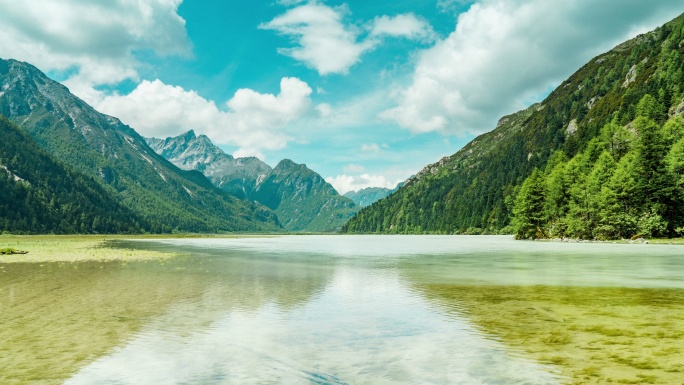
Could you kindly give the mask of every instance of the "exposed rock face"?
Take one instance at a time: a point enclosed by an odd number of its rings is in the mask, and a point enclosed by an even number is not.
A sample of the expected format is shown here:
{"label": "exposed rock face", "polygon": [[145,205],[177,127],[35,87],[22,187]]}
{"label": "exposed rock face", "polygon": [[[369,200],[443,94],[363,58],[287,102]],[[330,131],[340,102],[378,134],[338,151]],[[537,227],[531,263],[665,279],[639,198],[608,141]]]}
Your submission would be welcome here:
{"label": "exposed rock face", "polygon": [[577,121],[578,120],[575,119],[571,120],[566,129],[566,134],[569,135],[574,135],[577,131],[578,130]]}
{"label": "exposed rock face", "polygon": [[[638,68],[637,64],[634,64],[630,69],[625,78],[625,80],[623,84],[622,85],[623,88],[627,88],[630,84],[636,81],[637,76]],[[646,64],[648,61],[648,57],[643,59],[640,63],[641,64]]]}
{"label": "exposed rock face", "polygon": [[241,199],[249,198],[256,186],[258,180],[263,180],[271,171],[271,167],[255,157],[239,158],[234,158],[212,143],[206,135],[195,136],[195,132],[191,130],[179,136],[165,139],[149,138],[147,142],[151,148],[181,169],[190,170],[198,170],[208,177],[214,185],[231,194]]}
{"label": "exposed rock face", "polygon": [[669,114],[670,117],[680,116],[684,115],[684,99],[681,103],[676,106],[674,106],[670,109]]}

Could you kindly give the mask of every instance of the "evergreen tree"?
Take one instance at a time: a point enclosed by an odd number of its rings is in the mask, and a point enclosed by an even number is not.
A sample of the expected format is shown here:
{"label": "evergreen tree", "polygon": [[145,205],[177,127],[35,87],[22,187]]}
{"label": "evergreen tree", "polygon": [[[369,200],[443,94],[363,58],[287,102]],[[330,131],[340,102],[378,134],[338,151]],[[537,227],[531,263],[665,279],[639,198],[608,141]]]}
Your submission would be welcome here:
{"label": "evergreen tree", "polygon": [[652,120],[639,116],[634,123],[639,136],[636,144],[635,175],[635,197],[645,209],[644,221],[653,222],[652,230],[643,230],[645,236],[663,236],[667,233],[660,233],[660,229],[664,227],[669,233],[673,233],[675,224],[681,214],[681,195],[676,188],[674,177],[665,166],[665,158],[668,154],[669,150],[657,124]]}
{"label": "evergreen tree", "polygon": [[588,173],[591,169],[591,163],[588,156],[581,152],[573,158],[566,166],[566,174],[569,187],[569,195],[567,215],[565,221],[567,224],[567,235],[571,237],[580,238],[587,238],[591,237],[591,232],[590,221],[591,217],[589,201],[590,197],[586,187]]}
{"label": "evergreen tree", "polygon": [[544,175],[536,168],[530,176],[523,183],[514,205],[514,213],[515,217],[513,224],[516,239],[533,239],[545,237],[544,227],[546,222],[545,207],[545,184]]}
{"label": "evergreen tree", "polygon": [[567,158],[562,151],[558,151],[551,156],[555,159],[555,166],[551,168],[547,166],[546,189],[545,194],[546,198],[545,203],[545,211],[549,225],[547,234],[552,237],[560,237],[564,236],[567,228],[565,217],[567,215],[569,198],[569,180],[566,174]]}
{"label": "evergreen tree", "polygon": [[615,161],[608,151],[604,151],[595,164],[592,171],[587,178],[587,184],[589,215],[588,225],[592,230],[592,237],[598,239],[609,239],[615,236],[616,232],[615,225],[614,211],[617,203],[614,191],[606,186],[615,171],[616,165]]}
{"label": "evergreen tree", "polygon": [[634,134],[623,126],[619,125],[615,119],[607,124],[601,129],[600,138],[614,159],[618,160],[628,152],[630,148],[630,144],[635,140]]}

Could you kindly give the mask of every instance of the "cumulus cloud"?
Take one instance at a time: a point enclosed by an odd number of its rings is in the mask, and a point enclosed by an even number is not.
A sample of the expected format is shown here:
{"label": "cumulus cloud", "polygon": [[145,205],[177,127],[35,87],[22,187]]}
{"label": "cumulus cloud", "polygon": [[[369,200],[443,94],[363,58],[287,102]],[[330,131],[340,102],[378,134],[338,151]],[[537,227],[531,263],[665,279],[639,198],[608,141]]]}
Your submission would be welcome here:
{"label": "cumulus cloud", "polygon": [[392,17],[386,15],[375,18],[371,29],[370,36],[375,37],[385,36],[400,37],[404,37],[413,40],[433,41],[435,37],[434,29],[424,20],[415,16],[414,14],[408,14],[403,14]]}
{"label": "cumulus cloud", "polygon": [[[380,117],[396,121],[400,125],[417,133],[435,131],[460,134],[467,133],[477,134],[492,129],[501,116],[525,107],[526,103],[559,83],[588,60],[639,31],[651,29],[678,15],[682,7],[669,1],[607,0],[599,4],[592,0],[578,0],[570,2],[559,2],[543,0],[518,1],[514,0],[482,0],[460,15],[454,32],[420,54],[410,85],[396,93],[396,107],[381,112]],[[443,0],[442,5],[454,4]]]}
{"label": "cumulus cloud", "polygon": [[93,91],[88,87],[100,84],[114,84],[126,79],[137,79],[135,51],[149,50],[159,55],[190,55],[191,49],[185,28],[185,21],[176,13],[182,0],[157,0],[92,2],[77,0],[36,0],[28,1],[0,0],[0,57],[16,59],[29,62],[46,71],[72,71],[76,74],[70,78],[70,86],[85,93]]}
{"label": "cumulus cloud", "polygon": [[298,40],[299,47],[279,49],[279,53],[286,55],[303,62],[314,68],[322,75],[333,73],[346,73],[351,66],[358,62],[362,53],[372,48],[375,43],[357,43],[358,32],[345,26],[342,19],[347,12],[346,7],[339,7],[335,8],[315,3],[309,3],[289,10],[284,14],[279,16],[267,23],[261,25],[260,28],[274,30],[281,34]]}
{"label": "cumulus cloud", "polygon": [[[398,15],[394,17],[384,16],[378,17],[365,29],[345,22],[345,18],[350,12],[347,6],[331,7],[312,1],[289,10],[269,22],[260,25],[261,29],[273,30],[296,41],[299,46],[292,48],[280,48],[277,52],[291,57],[318,71],[320,75],[335,74],[347,74],[350,67],[359,62],[362,54],[375,48],[382,41],[380,37],[401,37],[420,40],[431,40],[434,34],[428,23],[412,14]],[[363,34],[368,35],[361,40]]]}
{"label": "cumulus cloud", "polygon": [[351,175],[343,174],[333,177],[327,177],[325,180],[333,186],[340,194],[344,194],[350,191],[357,191],[365,188],[372,187],[394,188],[394,187],[403,180],[397,180],[393,182],[388,181],[384,176],[378,175],[363,174],[359,175]]}
{"label": "cumulus cloud", "polygon": [[283,148],[291,139],[287,134],[278,130],[292,121],[311,112],[311,88],[304,82],[296,78],[283,78],[280,83],[280,91],[278,95],[264,94],[248,89],[239,89],[226,104],[227,111],[218,108],[214,102],[205,99],[193,91],[187,91],[181,87],[168,85],[159,80],[142,82],[130,94],[124,95],[115,94],[105,97],[95,106],[98,110],[120,118],[123,122],[133,127],[144,136],[164,137],[177,135],[191,129],[209,136],[217,143],[239,146],[236,156],[258,156],[263,158],[263,150],[275,150]]}

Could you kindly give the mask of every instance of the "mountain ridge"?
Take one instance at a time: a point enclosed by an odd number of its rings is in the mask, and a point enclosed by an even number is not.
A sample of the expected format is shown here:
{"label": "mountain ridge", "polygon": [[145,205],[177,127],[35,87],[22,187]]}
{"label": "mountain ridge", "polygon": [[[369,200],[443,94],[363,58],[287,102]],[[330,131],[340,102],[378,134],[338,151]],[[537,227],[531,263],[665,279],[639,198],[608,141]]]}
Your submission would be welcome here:
{"label": "mountain ridge", "polygon": [[385,198],[400,189],[406,182],[403,182],[398,184],[395,188],[373,187],[364,188],[357,191],[350,191],[342,195],[351,199],[358,205],[363,208],[369,206],[374,203],[380,200]]}

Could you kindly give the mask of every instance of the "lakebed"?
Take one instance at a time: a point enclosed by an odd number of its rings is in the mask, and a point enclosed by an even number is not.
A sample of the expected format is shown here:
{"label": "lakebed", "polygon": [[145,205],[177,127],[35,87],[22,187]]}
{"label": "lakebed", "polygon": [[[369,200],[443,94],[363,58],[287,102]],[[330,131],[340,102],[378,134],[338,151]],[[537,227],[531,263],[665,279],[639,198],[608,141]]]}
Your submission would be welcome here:
{"label": "lakebed", "polygon": [[[622,383],[684,384],[684,288],[681,246],[564,244],[511,241],[508,237],[292,236],[265,238],[224,238],[123,240],[131,237],[2,237],[2,246],[30,251],[0,262],[0,306],[3,316],[0,338],[0,382],[11,384],[92,384],[108,380],[120,383],[292,383],[338,384],[343,383],[476,383],[589,384]],[[29,264],[16,259],[59,254],[66,244],[72,251],[51,262],[45,257]]]}

